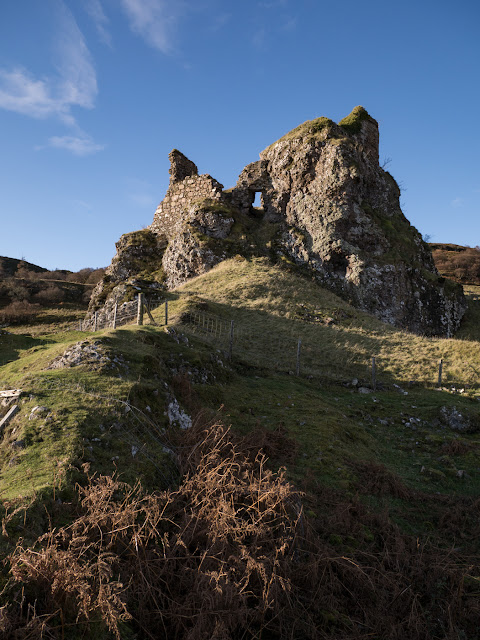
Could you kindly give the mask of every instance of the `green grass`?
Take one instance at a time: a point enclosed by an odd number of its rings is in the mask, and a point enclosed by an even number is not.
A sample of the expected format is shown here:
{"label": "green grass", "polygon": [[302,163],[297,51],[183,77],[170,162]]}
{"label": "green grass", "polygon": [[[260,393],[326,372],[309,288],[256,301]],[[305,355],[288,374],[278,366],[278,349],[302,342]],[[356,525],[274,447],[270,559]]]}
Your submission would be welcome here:
{"label": "green grass", "polygon": [[[480,468],[478,461],[480,430],[479,378],[475,372],[479,356],[479,330],[474,321],[479,310],[472,301],[459,337],[451,339],[427,338],[399,330],[351,307],[344,301],[292,270],[272,265],[265,259],[255,258],[251,260],[229,260],[172,292],[169,305],[171,321],[181,331],[187,331],[193,352],[210,348],[184,323],[177,324],[186,311],[196,309],[227,322],[233,318],[255,348],[242,351],[235,342],[232,374],[213,384],[195,384],[194,388],[203,405],[215,410],[222,406],[222,418],[242,433],[258,430],[274,431],[280,424],[299,449],[295,459],[288,462],[289,476],[299,485],[311,474],[320,482],[354,495],[360,493],[374,508],[390,510],[395,521],[406,531],[416,535],[427,533],[443,512],[435,500],[436,495],[471,498],[480,491]],[[382,464],[409,489],[422,495],[423,507],[387,494],[379,497],[362,488],[362,478],[352,464],[363,461]],[[296,339],[299,335],[305,344],[314,343],[328,365],[315,368],[313,377],[294,375]],[[363,396],[349,384],[353,372],[361,372],[360,383],[370,385],[369,363],[372,354],[377,356],[378,378],[384,388]],[[440,407],[455,408],[471,420],[473,431],[468,433],[452,431],[441,420]],[[277,371],[277,359],[285,358],[286,345],[291,349],[290,370]],[[444,388],[435,390],[440,356],[444,361]],[[272,451],[272,467],[285,463],[285,451]],[[334,324],[322,324],[325,317],[335,318]],[[220,345],[219,357],[225,359],[225,345]],[[463,394],[457,391],[459,382],[464,386],[468,383]],[[352,367],[363,360],[362,369]]]}
{"label": "green grass", "polygon": [[290,140],[298,139],[306,137],[310,138],[319,137],[324,138],[330,128],[336,124],[333,121],[325,117],[319,117],[319,118],[305,122],[293,129],[267,148],[266,150],[269,149],[278,142],[284,142]]}
{"label": "green grass", "polygon": [[[166,425],[165,406],[171,392],[188,407],[188,393],[174,385],[178,375],[188,378],[200,405],[220,414],[223,420],[242,434],[255,430],[273,432],[281,425],[286,441],[271,447],[272,467],[287,463],[289,476],[300,486],[307,476],[353,495],[359,493],[376,508],[383,509],[387,503],[402,528],[426,532],[431,513],[412,512],[409,502],[387,495],[380,497],[362,489],[362,477],[355,464],[364,461],[382,464],[410,489],[431,496],[475,496],[479,492],[478,432],[457,433],[440,422],[440,407],[454,407],[480,426],[479,379],[475,372],[480,355],[477,290],[468,291],[470,307],[457,339],[430,339],[396,329],[357,309],[294,270],[257,257],[230,259],[168,294],[170,323],[176,331],[188,335],[188,343],[176,340],[161,327],[127,327],[90,334],[73,331],[55,332],[51,324],[43,335],[39,324],[32,337],[27,330],[0,338],[0,387],[23,387],[21,410],[5,431],[0,450],[0,497],[11,499],[48,489],[63,478],[67,485],[73,468],[88,460],[95,471],[110,472],[117,468],[127,480],[139,476],[150,488],[169,481],[168,463],[161,442]],[[122,357],[129,369],[95,370],[84,366],[48,371],[46,366],[70,345],[86,339],[99,342],[108,353]],[[207,343],[182,321],[183,314],[196,309],[235,325],[234,360],[227,363],[224,346]],[[371,355],[377,356],[378,379],[384,388],[363,396],[350,384],[353,376],[369,386]],[[297,339],[302,338],[302,376],[294,376]],[[435,391],[438,358],[443,358],[445,389]],[[50,418],[28,419],[35,405],[47,406]],[[145,454],[131,455],[132,441],[145,443]],[[14,453],[11,442],[24,439],[26,447]],[[449,387],[458,383],[469,386],[462,395]],[[153,312],[160,324],[163,320],[163,308]],[[404,393],[393,387],[400,383]]]}
{"label": "green grass", "polygon": [[360,132],[363,121],[369,120],[375,123],[376,122],[368,113],[362,106],[358,106],[353,109],[351,113],[339,122],[339,125],[344,129],[350,134],[356,134]]}
{"label": "green grass", "polygon": [[[306,121],[287,133],[274,143],[265,149],[266,152],[279,142],[285,142],[291,140],[298,140],[304,138],[311,140],[316,138],[323,139],[329,137],[331,130],[335,129],[335,134],[331,141],[333,144],[340,142],[345,143],[349,142],[348,137],[338,136],[338,128],[332,120],[326,117],[320,117],[312,120]],[[361,130],[362,122],[368,120],[375,122],[363,107],[357,105],[348,116],[343,119],[338,123],[348,135],[355,135]]]}
{"label": "green grass", "polygon": [[[331,129],[339,129],[332,120],[326,117],[320,117],[313,120],[307,121],[298,126],[283,136],[264,151],[270,149],[278,142],[282,142],[307,138],[311,140],[315,138],[324,138],[328,137]],[[376,122],[363,107],[357,105],[352,112],[338,123],[341,128],[349,135],[354,135],[360,132],[363,121],[369,120],[375,123]],[[338,138],[338,130],[332,140],[333,143],[337,142],[348,143],[348,138],[342,137]]]}
{"label": "green grass", "polygon": [[[174,359],[180,347],[163,331],[133,326],[115,331],[107,330],[92,334],[73,331],[66,333],[33,338],[19,335],[13,336],[19,343],[14,359],[0,368],[0,389],[23,388],[19,412],[6,428],[0,446],[0,500],[31,495],[53,484],[54,478],[65,473],[73,465],[78,468],[85,461],[91,462],[93,470],[110,473],[119,468],[124,477],[133,480],[141,476],[149,486],[161,484],[163,466],[168,467],[162,447],[161,434],[166,425],[164,413],[166,399],[163,381],[172,379],[172,372],[163,364],[167,357]],[[108,353],[121,357],[128,365],[99,370],[85,365],[55,370],[46,369],[52,360],[80,340],[98,341]],[[34,405],[48,408],[48,415],[44,418],[29,419]],[[19,440],[24,442],[25,448],[15,450],[11,444]],[[132,444],[141,451],[132,457]],[[5,358],[5,348],[0,344],[0,355]],[[10,357],[14,353],[10,344],[6,352]],[[127,413],[127,403],[131,408]]]}
{"label": "green grass", "polygon": [[[334,379],[345,379],[352,376],[368,379],[371,356],[377,357],[378,377],[389,383],[434,385],[437,379],[439,358],[443,359],[443,380],[445,384],[468,387],[467,392],[475,398],[478,394],[480,381],[476,364],[480,359],[479,330],[475,333],[474,325],[467,314],[469,340],[460,329],[460,339],[429,338],[412,334],[385,324],[369,314],[357,310],[331,292],[321,288],[308,277],[300,277],[295,269],[271,265],[267,259],[255,258],[249,260],[230,260],[223,262],[209,272],[188,282],[173,293],[170,308],[173,320],[190,308],[196,308],[199,300],[207,303],[209,312],[226,320],[234,319],[238,331],[243,337],[245,351],[249,352],[248,343],[258,345],[256,359],[251,364],[262,363],[262,355],[268,360],[289,358],[294,369],[297,340],[301,339],[305,357],[311,349],[309,367],[323,377]],[[327,326],[321,321],[329,316],[335,321]],[[242,359],[241,344],[236,354]]]}

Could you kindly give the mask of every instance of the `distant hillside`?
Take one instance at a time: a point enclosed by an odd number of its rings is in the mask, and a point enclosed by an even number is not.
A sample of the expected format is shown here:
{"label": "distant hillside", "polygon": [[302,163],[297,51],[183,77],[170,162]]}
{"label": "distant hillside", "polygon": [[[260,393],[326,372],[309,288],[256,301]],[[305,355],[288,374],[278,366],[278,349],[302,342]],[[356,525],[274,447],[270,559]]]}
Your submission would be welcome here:
{"label": "distant hillside", "polygon": [[0,278],[10,276],[14,276],[17,271],[19,267],[23,267],[27,269],[32,272],[39,273],[46,272],[47,269],[31,263],[24,261],[26,260],[0,256]]}
{"label": "distant hillside", "polygon": [[444,243],[429,243],[437,270],[443,276],[462,284],[472,284],[476,285],[480,284],[480,246],[473,247]]}
{"label": "distant hillside", "polygon": [[42,310],[56,308],[61,304],[67,303],[77,308],[85,308],[88,304],[93,287],[103,275],[104,269],[84,268],[77,272],[59,269],[52,271],[20,259],[0,257],[0,323],[9,325],[33,320]]}

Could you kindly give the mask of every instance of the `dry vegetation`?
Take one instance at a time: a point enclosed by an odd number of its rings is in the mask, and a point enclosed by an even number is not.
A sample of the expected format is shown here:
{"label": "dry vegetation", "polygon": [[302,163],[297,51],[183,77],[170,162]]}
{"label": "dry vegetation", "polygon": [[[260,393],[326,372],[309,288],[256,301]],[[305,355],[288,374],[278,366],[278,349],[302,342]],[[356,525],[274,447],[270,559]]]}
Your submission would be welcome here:
{"label": "dry vegetation", "polygon": [[430,246],[436,267],[440,274],[461,284],[469,284],[480,285],[480,246],[472,247],[450,244],[430,243]]}
{"label": "dry vegetation", "polygon": [[[74,523],[51,530],[30,547],[20,541],[7,559],[12,576],[4,591],[12,595],[10,603],[2,608],[0,620],[1,637],[11,640],[102,637],[188,640],[270,638],[355,640],[359,638],[410,639],[440,638],[447,640],[476,637],[480,609],[473,558],[463,557],[458,549],[441,549],[402,534],[385,514],[374,515],[357,500],[321,486],[305,486],[319,516],[310,520],[304,515],[300,496],[286,480],[282,469],[276,474],[267,469],[265,455],[255,446],[255,438],[238,438],[219,423],[204,427],[199,421],[178,444],[179,463],[184,477],[179,489],[147,494],[138,483],[133,487],[112,476],[87,477],[85,484],[80,488]],[[375,494],[401,496],[420,501],[428,498],[413,494],[384,468],[370,463],[356,465],[362,480]],[[6,516],[2,525],[5,536],[14,517]],[[478,502],[471,500],[463,509],[478,512]]]}
{"label": "dry vegetation", "polygon": [[101,620],[118,639],[122,621],[134,619],[134,625],[144,638],[195,638],[228,637],[242,629],[281,628],[290,589],[289,567],[297,545],[297,529],[302,517],[298,496],[284,478],[284,471],[274,474],[266,468],[264,455],[258,451],[254,454],[219,424],[205,429],[200,426],[192,429],[182,447],[181,463],[184,479],[178,490],[152,494],[145,493],[139,485],[132,487],[111,477],[88,478],[87,486],[80,489],[79,515],[72,524],[41,536],[34,547],[23,548],[21,541],[9,558],[12,576],[12,594],[22,585],[22,597],[3,610],[2,631],[10,638],[44,637],[61,638],[72,625]]}

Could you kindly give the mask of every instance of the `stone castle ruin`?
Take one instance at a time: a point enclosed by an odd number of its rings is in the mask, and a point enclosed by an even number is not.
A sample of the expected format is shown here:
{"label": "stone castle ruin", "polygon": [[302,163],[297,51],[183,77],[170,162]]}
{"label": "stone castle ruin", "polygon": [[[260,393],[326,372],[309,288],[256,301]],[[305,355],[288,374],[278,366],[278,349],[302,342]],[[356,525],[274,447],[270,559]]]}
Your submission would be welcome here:
{"label": "stone castle ruin", "polygon": [[[91,310],[102,308],[107,315],[115,302],[123,300],[134,290],[149,291],[177,286],[189,278],[205,272],[219,262],[235,255],[263,255],[275,261],[282,259],[306,269],[321,285],[348,299],[352,304],[391,324],[422,334],[452,336],[466,308],[462,288],[438,275],[429,248],[403,214],[399,205],[400,190],[393,177],[379,166],[378,150],[379,136],[377,122],[361,107],[356,107],[351,114],[337,124],[325,117],[304,123],[261,152],[259,160],[248,165],[241,173],[235,187],[227,190],[209,174],[199,175],[196,165],[176,149],[170,153],[170,183],[165,197],[156,210],[152,224],[148,229],[123,236],[117,244],[117,254],[92,296]],[[261,194],[261,208],[253,207],[257,192]]]}

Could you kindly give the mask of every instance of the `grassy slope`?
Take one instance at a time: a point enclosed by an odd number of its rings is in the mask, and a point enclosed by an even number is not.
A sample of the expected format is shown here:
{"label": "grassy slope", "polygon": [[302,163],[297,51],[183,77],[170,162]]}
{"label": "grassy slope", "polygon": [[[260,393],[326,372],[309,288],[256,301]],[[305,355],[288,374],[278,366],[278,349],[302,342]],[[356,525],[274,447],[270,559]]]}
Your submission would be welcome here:
{"label": "grassy slope", "polygon": [[[86,334],[72,332],[0,336],[0,358],[12,360],[0,368],[0,388],[21,387],[25,390],[20,412],[6,430],[0,450],[0,496],[6,499],[51,487],[60,477],[75,478],[68,465],[90,460],[94,468],[110,473],[116,466],[127,480],[140,476],[149,487],[165,481],[168,456],[163,452],[166,396],[165,383],[171,387],[182,368],[190,376],[198,402],[214,411],[222,407],[224,420],[242,433],[253,429],[271,431],[282,425],[285,436],[269,448],[273,466],[287,463],[289,475],[300,485],[307,475],[350,493],[360,492],[364,500],[381,509],[388,503],[396,520],[417,536],[431,529],[433,502],[412,512],[410,501],[362,488],[362,477],[354,463],[361,461],[381,462],[409,488],[433,496],[443,494],[456,497],[478,495],[480,476],[478,461],[479,433],[456,433],[439,423],[440,406],[455,407],[475,424],[480,424],[479,386],[472,371],[479,361],[478,304],[474,299],[458,338],[449,340],[424,338],[394,329],[361,312],[287,268],[273,267],[265,260],[231,260],[184,285],[170,295],[170,322],[189,336],[189,345],[178,343],[161,327],[130,328]],[[220,343],[218,353],[181,323],[182,313],[199,308],[228,321],[234,317],[239,337],[234,346],[234,365],[231,369],[215,362],[225,360]],[[129,369],[95,370],[84,367],[46,371],[47,364],[70,345],[82,339],[101,342],[108,351],[124,357]],[[300,336],[305,347],[316,345],[309,377],[289,375],[295,359],[289,355],[291,366],[275,367]],[[355,376],[368,385],[368,366],[371,355],[379,357],[379,378],[385,390],[363,395],[343,383]],[[437,359],[443,356],[447,380],[470,385],[463,394],[433,388]],[[36,404],[50,408],[50,419],[27,419]],[[14,452],[11,442],[23,438],[27,448]],[[188,405],[188,398],[179,386],[176,395]],[[206,384],[194,371],[209,372]],[[393,387],[394,382],[405,386],[406,395]],[[431,383],[405,385],[414,379]],[[334,324],[324,325],[324,318],[334,318]],[[126,403],[142,412],[126,411]],[[132,444],[141,450],[132,457]],[[296,442],[296,453],[287,438]],[[458,469],[467,472],[459,479]]]}
{"label": "grassy slope", "polygon": [[[295,472],[298,477],[308,468],[329,479],[345,478],[348,486],[350,473],[345,465],[351,458],[374,459],[385,464],[413,487],[473,494],[479,491],[479,473],[475,451],[479,437],[475,434],[461,436],[468,450],[461,456],[444,456],[442,447],[448,441],[458,439],[458,435],[438,423],[440,406],[456,407],[478,423],[480,413],[478,380],[471,371],[479,363],[480,348],[475,331],[477,310],[474,301],[457,339],[439,339],[423,338],[389,327],[367,314],[354,310],[339,298],[289,271],[268,265],[266,261],[229,261],[220,265],[214,270],[186,284],[178,290],[178,309],[184,311],[190,304],[198,306],[198,297],[207,302],[210,310],[233,318],[253,336],[261,330],[268,349],[270,335],[285,336],[284,346],[291,335],[321,345],[320,351],[331,366],[317,369],[322,375],[308,379],[271,372],[265,366],[259,370],[248,367],[249,359],[240,351],[237,355],[245,361],[244,375],[238,376],[225,388],[221,396],[233,425],[247,430],[257,424],[271,428],[282,422],[301,447]],[[364,360],[364,380],[367,384],[369,356],[379,355],[380,369],[379,378],[385,382],[386,390],[363,395],[339,383],[337,379],[343,363]],[[463,394],[436,390],[433,385],[412,384],[406,387],[407,395],[393,388],[394,381],[401,384],[413,379],[435,382],[439,357],[445,360],[444,369],[447,380],[463,382],[468,379],[472,385]],[[322,315],[337,317],[335,324],[328,326],[299,318],[304,311],[302,304]],[[457,482],[456,469],[468,470],[469,482]],[[421,421],[414,430],[403,425],[412,417]],[[209,389],[199,389],[200,393],[208,403]],[[276,351],[266,353],[274,367]],[[343,381],[349,381],[349,366],[344,370]],[[262,347],[262,339],[256,345]]]}

